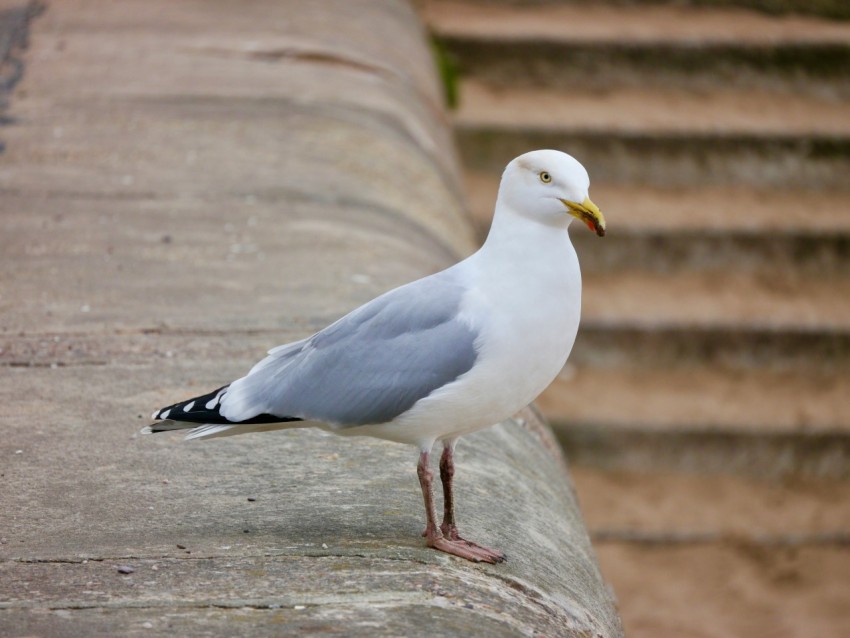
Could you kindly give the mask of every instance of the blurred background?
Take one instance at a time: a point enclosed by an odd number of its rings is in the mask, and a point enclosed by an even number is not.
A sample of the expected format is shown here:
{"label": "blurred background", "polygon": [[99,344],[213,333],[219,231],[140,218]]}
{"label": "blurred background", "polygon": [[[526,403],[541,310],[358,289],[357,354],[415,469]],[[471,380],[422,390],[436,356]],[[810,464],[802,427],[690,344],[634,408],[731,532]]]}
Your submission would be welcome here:
{"label": "blurred background", "polygon": [[512,157],[534,148],[558,148],[574,155],[590,170],[591,196],[608,218],[609,234],[602,241],[577,223],[570,230],[580,255],[585,284],[583,323],[570,365],[539,402],[567,450],[578,493],[605,575],[615,590],[628,636],[849,636],[850,628],[850,178],[850,3],[845,0],[709,0],[682,2],[421,0],[417,4],[432,32],[449,98],[471,206],[482,237],[486,234],[501,169]]}

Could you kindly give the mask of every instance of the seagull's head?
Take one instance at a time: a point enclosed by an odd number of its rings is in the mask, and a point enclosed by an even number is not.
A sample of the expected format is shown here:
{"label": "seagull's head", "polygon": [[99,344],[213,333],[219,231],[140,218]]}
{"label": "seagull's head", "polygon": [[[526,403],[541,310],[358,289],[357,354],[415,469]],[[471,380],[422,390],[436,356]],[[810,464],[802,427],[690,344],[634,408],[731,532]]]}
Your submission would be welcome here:
{"label": "seagull's head", "polygon": [[558,219],[566,213],[579,219],[600,237],[605,235],[606,223],[600,210],[589,198],[589,176],[584,167],[570,155],[556,150],[538,150],[521,155],[509,163],[503,174],[498,198],[513,210],[540,219]]}

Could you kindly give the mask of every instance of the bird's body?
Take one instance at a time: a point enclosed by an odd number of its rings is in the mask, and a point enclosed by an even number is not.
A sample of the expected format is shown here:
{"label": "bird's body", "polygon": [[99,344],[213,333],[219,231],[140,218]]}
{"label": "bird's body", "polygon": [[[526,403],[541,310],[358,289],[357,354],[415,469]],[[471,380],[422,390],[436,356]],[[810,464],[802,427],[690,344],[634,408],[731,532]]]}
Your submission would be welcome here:
{"label": "bird's body", "polygon": [[[492,425],[510,417],[534,400],[551,382],[566,362],[578,329],[581,283],[575,252],[568,240],[563,242],[561,254],[549,264],[562,272],[541,272],[539,279],[523,280],[514,269],[504,268],[498,278],[486,276],[500,265],[487,262],[494,253],[488,250],[481,251],[439,275],[457,281],[464,290],[459,313],[478,343],[475,365],[455,380],[439,388],[388,423],[362,426],[350,429],[352,435],[364,435],[417,445],[422,450],[431,449],[435,441],[455,438]],[[509,315],[498,312],[500,303],[526,309],[523,313]],[[524,358],[533,364],[527,367],[516,364]],[[543,263],[538,253],[527,258]],[[411,284],[411,294],[415,294],[417,281]],[[347,434],[344,427],[338,433]]]}
{"label": "bird's body", "polygon": [[[578,260],[567,231],[571,215],[583,219],[602,236],[605,222],[587,196],[588,174],[572,157],[556,151],[538,151],[518,157],[505,169],[490,233],[482,248],[463,261],[443,271],[383,294],[307,339],[275,348],[244,377],[210,394],[158,410],[150,432],[190,428],[187,438],[205,438],[313,425],[343,435],[364,435],[417,446],[420,450],[420,474],[428,512],[428,545],[474,560],[498,561],[503,556],[457,537],[451,506],[452,449],[458,437],[507,419],[536,398],[558,374],[569,356],[580,323],[581,279]],[[428,455],[436,440],[445,442],[441,471],[447,498],[442,532],[433,524]],[[447,483],[444,465],[451,465]]]}

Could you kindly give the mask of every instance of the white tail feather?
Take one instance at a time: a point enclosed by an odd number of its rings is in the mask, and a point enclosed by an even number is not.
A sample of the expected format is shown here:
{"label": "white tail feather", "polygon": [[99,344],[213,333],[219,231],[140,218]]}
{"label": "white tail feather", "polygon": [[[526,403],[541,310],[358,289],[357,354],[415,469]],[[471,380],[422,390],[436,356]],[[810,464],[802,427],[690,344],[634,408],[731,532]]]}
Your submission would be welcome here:
{"label": "white tail feather", "polygon": [[289,429],[315,425],[314,423],[299,421],[287,422],[264,424],[208,424],[193,428],[186,436],[184,440],[214,438],[239,435],[255,432],[267,432],[277,430]]}

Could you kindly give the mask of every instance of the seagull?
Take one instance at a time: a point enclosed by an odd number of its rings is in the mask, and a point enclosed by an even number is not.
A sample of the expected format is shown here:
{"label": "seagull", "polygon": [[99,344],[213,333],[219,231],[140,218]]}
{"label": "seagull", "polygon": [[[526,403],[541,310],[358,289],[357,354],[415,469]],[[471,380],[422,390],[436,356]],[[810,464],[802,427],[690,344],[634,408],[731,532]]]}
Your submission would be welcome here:
{"label": "seagull", "polygon": [[[366,436],[418,446],[418,476],[425,504],[427,546],[475,562],[497,563],[506,559],[504,554],[460,537],[456,524],[453,493],[454,453],[457,438],[508,419],[533,401],[558,375],[571,352],[580,322],[581,278],[578,260],[567,230],[572,218],[578,218],[600,237],[605,235],[606,222],[598,207],[589,199],[589,174],[574,157],[556,150],[537,150],[512,159],[502,174],[490,232],[479,250],[454,266],[390,291],[361,306],[308,338],[271,349],[246,375],[214,391],[158,410],[144,433],[187,430],[186,439],[203,439],[300,427],[316,427],[344,436]],[[429,457],[436,441],[443,443],[439,467],[444,497],[443,520],[438,526]]]}

